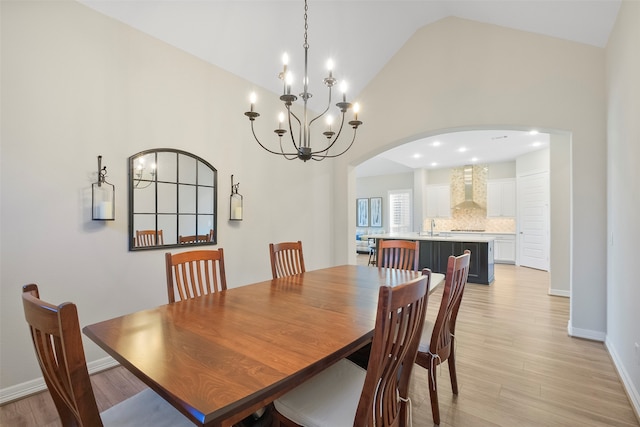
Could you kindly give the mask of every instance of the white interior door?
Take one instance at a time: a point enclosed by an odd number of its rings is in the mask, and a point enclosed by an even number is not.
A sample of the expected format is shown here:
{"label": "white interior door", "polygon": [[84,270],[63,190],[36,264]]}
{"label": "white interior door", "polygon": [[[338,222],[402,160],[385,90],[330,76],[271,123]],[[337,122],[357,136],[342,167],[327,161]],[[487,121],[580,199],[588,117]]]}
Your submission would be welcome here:
{"label": "white interior door", "polygon": [[518,264],[522,266],[548,271],[549,267],[549,180],[548,171],[519,177],[517,182],[518,188],[517,196],[518,212]]}

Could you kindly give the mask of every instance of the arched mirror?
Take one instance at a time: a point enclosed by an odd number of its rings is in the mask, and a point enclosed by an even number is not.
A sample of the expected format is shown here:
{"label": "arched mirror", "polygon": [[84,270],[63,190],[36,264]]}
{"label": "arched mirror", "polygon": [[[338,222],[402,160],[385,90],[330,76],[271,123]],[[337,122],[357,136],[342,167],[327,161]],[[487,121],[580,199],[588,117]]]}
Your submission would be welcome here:
{"label": "arched mirror", "polygon": [[129,158],[129,249],[133,251],[173,247],[212,245],[217,244],[217,171],[213,166],[201,158],[185,151],[173,149],[152,149],[135,154]]}

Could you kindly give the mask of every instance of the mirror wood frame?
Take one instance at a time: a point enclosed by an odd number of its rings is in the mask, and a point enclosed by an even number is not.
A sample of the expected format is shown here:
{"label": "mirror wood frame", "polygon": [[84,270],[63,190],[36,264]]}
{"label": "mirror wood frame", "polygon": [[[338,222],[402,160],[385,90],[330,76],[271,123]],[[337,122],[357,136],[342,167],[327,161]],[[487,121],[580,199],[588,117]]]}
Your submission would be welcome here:
{"label": "mirror wood frame", "polygon": [[[188,152],[175,149],[161,148],[142,151],[129,157],[128,161],[129,213],[129,250],[132,251],[212,245],[217,245],[217,170],[208,162],[200,157]],[[137,232],[147,232],[147,242],[143,244],[143,237],[137,238]]]}

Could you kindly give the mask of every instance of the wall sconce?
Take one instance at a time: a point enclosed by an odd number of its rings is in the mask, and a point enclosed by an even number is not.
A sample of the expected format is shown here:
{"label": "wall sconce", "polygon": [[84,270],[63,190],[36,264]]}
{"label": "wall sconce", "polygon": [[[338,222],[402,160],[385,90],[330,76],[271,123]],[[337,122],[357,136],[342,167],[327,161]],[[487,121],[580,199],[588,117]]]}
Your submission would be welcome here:
{"label": "wall sconce", "polygon": [[106,181],[106,166],[102,167],[101,163],[102,159],[102,156],[98,156],[98,181],[92,184],[92,220],[115,220],[115,187]]}
{"label": "wall sconce", "polygon": [[243,218],[243,196],[238,193],[239,182],[234,184],[233,175],[231,175],[231,184],[230,207],[230,220],[234,220],[241,221]]}

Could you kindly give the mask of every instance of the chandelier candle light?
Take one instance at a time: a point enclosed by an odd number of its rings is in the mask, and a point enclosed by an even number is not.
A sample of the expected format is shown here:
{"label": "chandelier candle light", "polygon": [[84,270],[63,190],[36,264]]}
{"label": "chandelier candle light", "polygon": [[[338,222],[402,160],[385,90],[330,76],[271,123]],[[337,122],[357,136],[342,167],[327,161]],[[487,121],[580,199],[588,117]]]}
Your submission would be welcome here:
{"label": "chandelier candle light", "polygon": [[[291,109],[292,104],[297,100],[297,96],[291,94],[292,74],[287,68],[288,64],[288,55],[284,53],[283,58],[284,67],[279,77],[283,82],[283,93],[280,97],[287,111],[286,116],[287,122],[284,130],[285,113],[279,113],[279,126],[273,131],[278,135],[280,151],[271,150],[261,143],[256,135],[254,127],[254,120],[261,115],[254,110],[256,99],[255,92],[250,95],[250,111],[243,113],[249,118],[253,135],[255,139],[262,148],[273,154],[281,155],[289,160],[298,159],[305,161],[312,159],[318,161],[328,158],[338,157],[350,149],[355,140],[357,129],[362,123],[358,118],[359,107],[358,103],[352,104],[346,101],[346,84],[343,80],[340,86],[342,93],[342,101],[336,104],[341,115],[340,125],[337,132],[332,131],[333,118],[329,115],[326,116],[328,129],[321,134],[328,138],[325,146],[315,150],[311,148],[311,125],[318,119],[324,116],[329,110],[331,106],[332,90],[333,86],[337,84],[337,79],[333,77],[333,62],[328,60],[329,76],[323,79],[324,84],[329,90],[327,107],[322,113],[310,120],[306,102],[313,96],[308,91],[308,53],[309,45],[307,39],[308,24],[307,19],[308,6],[305,0],[304,29],[304,67],[303,92],[299,94],[303,101],[302,120]],[[353,128],[353,137],[347,147],[338,152],[330,152],[338,140],[342,131],[345,120],[345,113],[353,107],[354,117],[348,124]],[[292,147],[286,150],[283,144],[282,138],[288,131],[290,135]],[[298,134],[297,141],[294,135],[294,121],[298,123],[296,128]]]}

